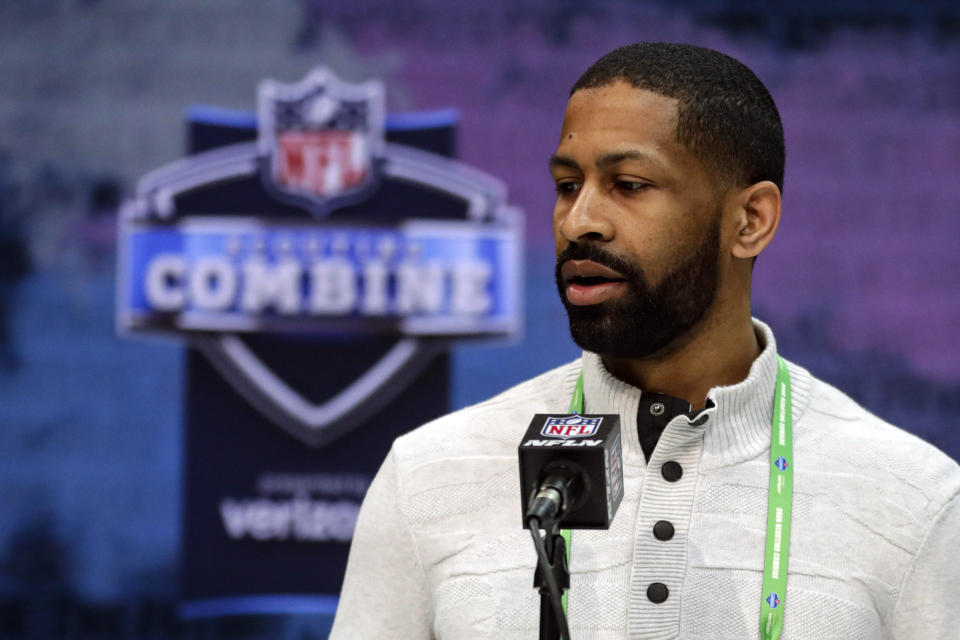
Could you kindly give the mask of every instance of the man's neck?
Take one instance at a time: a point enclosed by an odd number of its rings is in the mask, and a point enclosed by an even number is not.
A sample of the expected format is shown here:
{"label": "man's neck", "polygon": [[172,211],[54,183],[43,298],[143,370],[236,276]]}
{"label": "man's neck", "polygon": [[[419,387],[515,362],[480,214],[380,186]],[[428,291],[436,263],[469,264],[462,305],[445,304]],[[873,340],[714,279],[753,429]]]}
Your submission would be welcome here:
{"label": "man's neck", "polygon": [[707,317],[702,326],[694,329],[694,334],[681,339],[681,346],[668,349],[664,354],[642,359],[603,356],[604,366],[616,377],[645,391],[667,394],[688,401],[694,410],[704,408],[707,393],[712,387],[735,384],[746,378],[753,362],[762,350],[748,314],[745,319],[725,321]]}

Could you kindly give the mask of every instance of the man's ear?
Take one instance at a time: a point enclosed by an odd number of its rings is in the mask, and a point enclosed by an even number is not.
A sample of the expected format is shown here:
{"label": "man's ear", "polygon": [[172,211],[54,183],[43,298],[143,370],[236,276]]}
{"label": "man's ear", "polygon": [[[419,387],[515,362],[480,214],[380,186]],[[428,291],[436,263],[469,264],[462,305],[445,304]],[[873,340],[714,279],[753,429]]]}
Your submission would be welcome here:
{"label": "man's ear", "polygon": [[760,254],[771,241],[779,224],[781,212],[781,194],[779,189],[772,181],[762,181],[745,188],[736,198],[736,231],[731,250],[734,256],[740,258],[753,258]]}

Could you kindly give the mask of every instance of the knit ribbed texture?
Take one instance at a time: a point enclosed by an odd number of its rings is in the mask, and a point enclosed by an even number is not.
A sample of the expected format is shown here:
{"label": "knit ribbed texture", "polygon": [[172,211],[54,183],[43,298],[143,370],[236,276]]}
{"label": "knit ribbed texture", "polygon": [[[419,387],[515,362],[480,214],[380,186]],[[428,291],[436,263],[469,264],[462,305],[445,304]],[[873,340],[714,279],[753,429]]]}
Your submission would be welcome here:
{"label": "knit ribbed texture", "polygon": [[[689,525],[702,458],[715,465],[726,465],[754,458],[769,447],[773,394],[777,369],[775,339],[766,325],[758,324],[763,350],[752,365],[747,378],[736,385],[714,388],[707,394],[713,405],[699,414],[696,427],[687,416],[676,416],[664,430],[649,463],[645,465],[638,437],[636,417],[641,391],[609,375],[597,354],[584,353],[585,410],[589,413],[620,413],[624,429],[624,463],[643,475],[643,492],[637,504],[636,524],[638,532],[635,540],[632,569],[634,587],[629,598],[628,628],[632,636],[648,638],[674,638],[679,633],[681,590],[685,575]],[[670,593],[666,601],[654,604],[647,596],[646,587],[655,581],[666,585]],[[652,535],[654,523],[664,519],[674,525],[675,535],[668,541],[660,541]],[[662,465],[669,461],[678,463],[682,470],[682,477],[676,482],[667,481],[661,473]],[[794,399],[795,412],[801,414],[806,401],[805,384],[804,392]],[[805,379],[807,374],[798,369],[794,375]]]}
{"label": "knit ribbed texture", "polygon": [[[710,390],[706,422],[696,427],[679,415],[668,424],[646,465],[635,427],[641,391],[610,376],[594,353],[526,382],[482,404],[451,414],[398,439],[369,491],[359,519],[332,638],[338,640],[374,638],[530,640],[537,637],[539,598],[532,585],[536,554],[522,525],[516,448],[534,413],[565,413],[582,366],[586,412],[621,414],[625,495],[610,531],[574,531],[569,616],[575,640],[663,639],[758,640],[771,415],[776,374],[776,344],[768,327],[755,323],[764,348],[743,382]],[[793,387],[795,470],[794,517],[782,640],[958,638],[951,613],[960,595],[955,553],[960,540],[960,468],[934,448],[872,416],[835,389],[789,363]],[[665,602],[651,603],[646,588],[655,581],[670,589]],[[662,519],[673,524],[674,537],[662,542],[653,535],[654,524]],[[674,483],[662,477],[664,462],[679,463],[683,475]]]}

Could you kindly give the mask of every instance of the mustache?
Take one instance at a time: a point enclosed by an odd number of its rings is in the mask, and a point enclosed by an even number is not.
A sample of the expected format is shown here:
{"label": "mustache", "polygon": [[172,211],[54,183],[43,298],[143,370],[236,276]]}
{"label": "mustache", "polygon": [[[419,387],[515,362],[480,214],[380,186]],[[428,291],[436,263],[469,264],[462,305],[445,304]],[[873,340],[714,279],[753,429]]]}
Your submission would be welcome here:
{"label": "mustache", "polygon": [[557,258],[555,275],[558,282],[562,282],[561,270],[564,263],[570,260],[588,260],[612,269],[622,275],[629,282],[646,282],[645,276],[639,266],[607,251],[595,243],[576,243],[570,242]]}

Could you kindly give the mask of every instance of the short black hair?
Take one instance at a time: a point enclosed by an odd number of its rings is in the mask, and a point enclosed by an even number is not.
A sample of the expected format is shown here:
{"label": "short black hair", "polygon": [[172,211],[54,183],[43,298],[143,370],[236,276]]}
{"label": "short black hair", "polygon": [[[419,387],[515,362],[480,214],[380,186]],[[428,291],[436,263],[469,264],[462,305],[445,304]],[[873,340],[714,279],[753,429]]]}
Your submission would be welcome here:
{"label": "short black hair", "polygon": [[782,122],[777,108],[766,87],[748,67],[731,57],[710,49],[679,43],[644,42],[621,47],[603,56],[581,76],[571,90],[571,96],[579,90],[603,87],[622,80],[637,88],[678,100],[677,142],[690,151],[727,186],[747,186],[763,180],[772,181],[783,191],[785,152]]}

